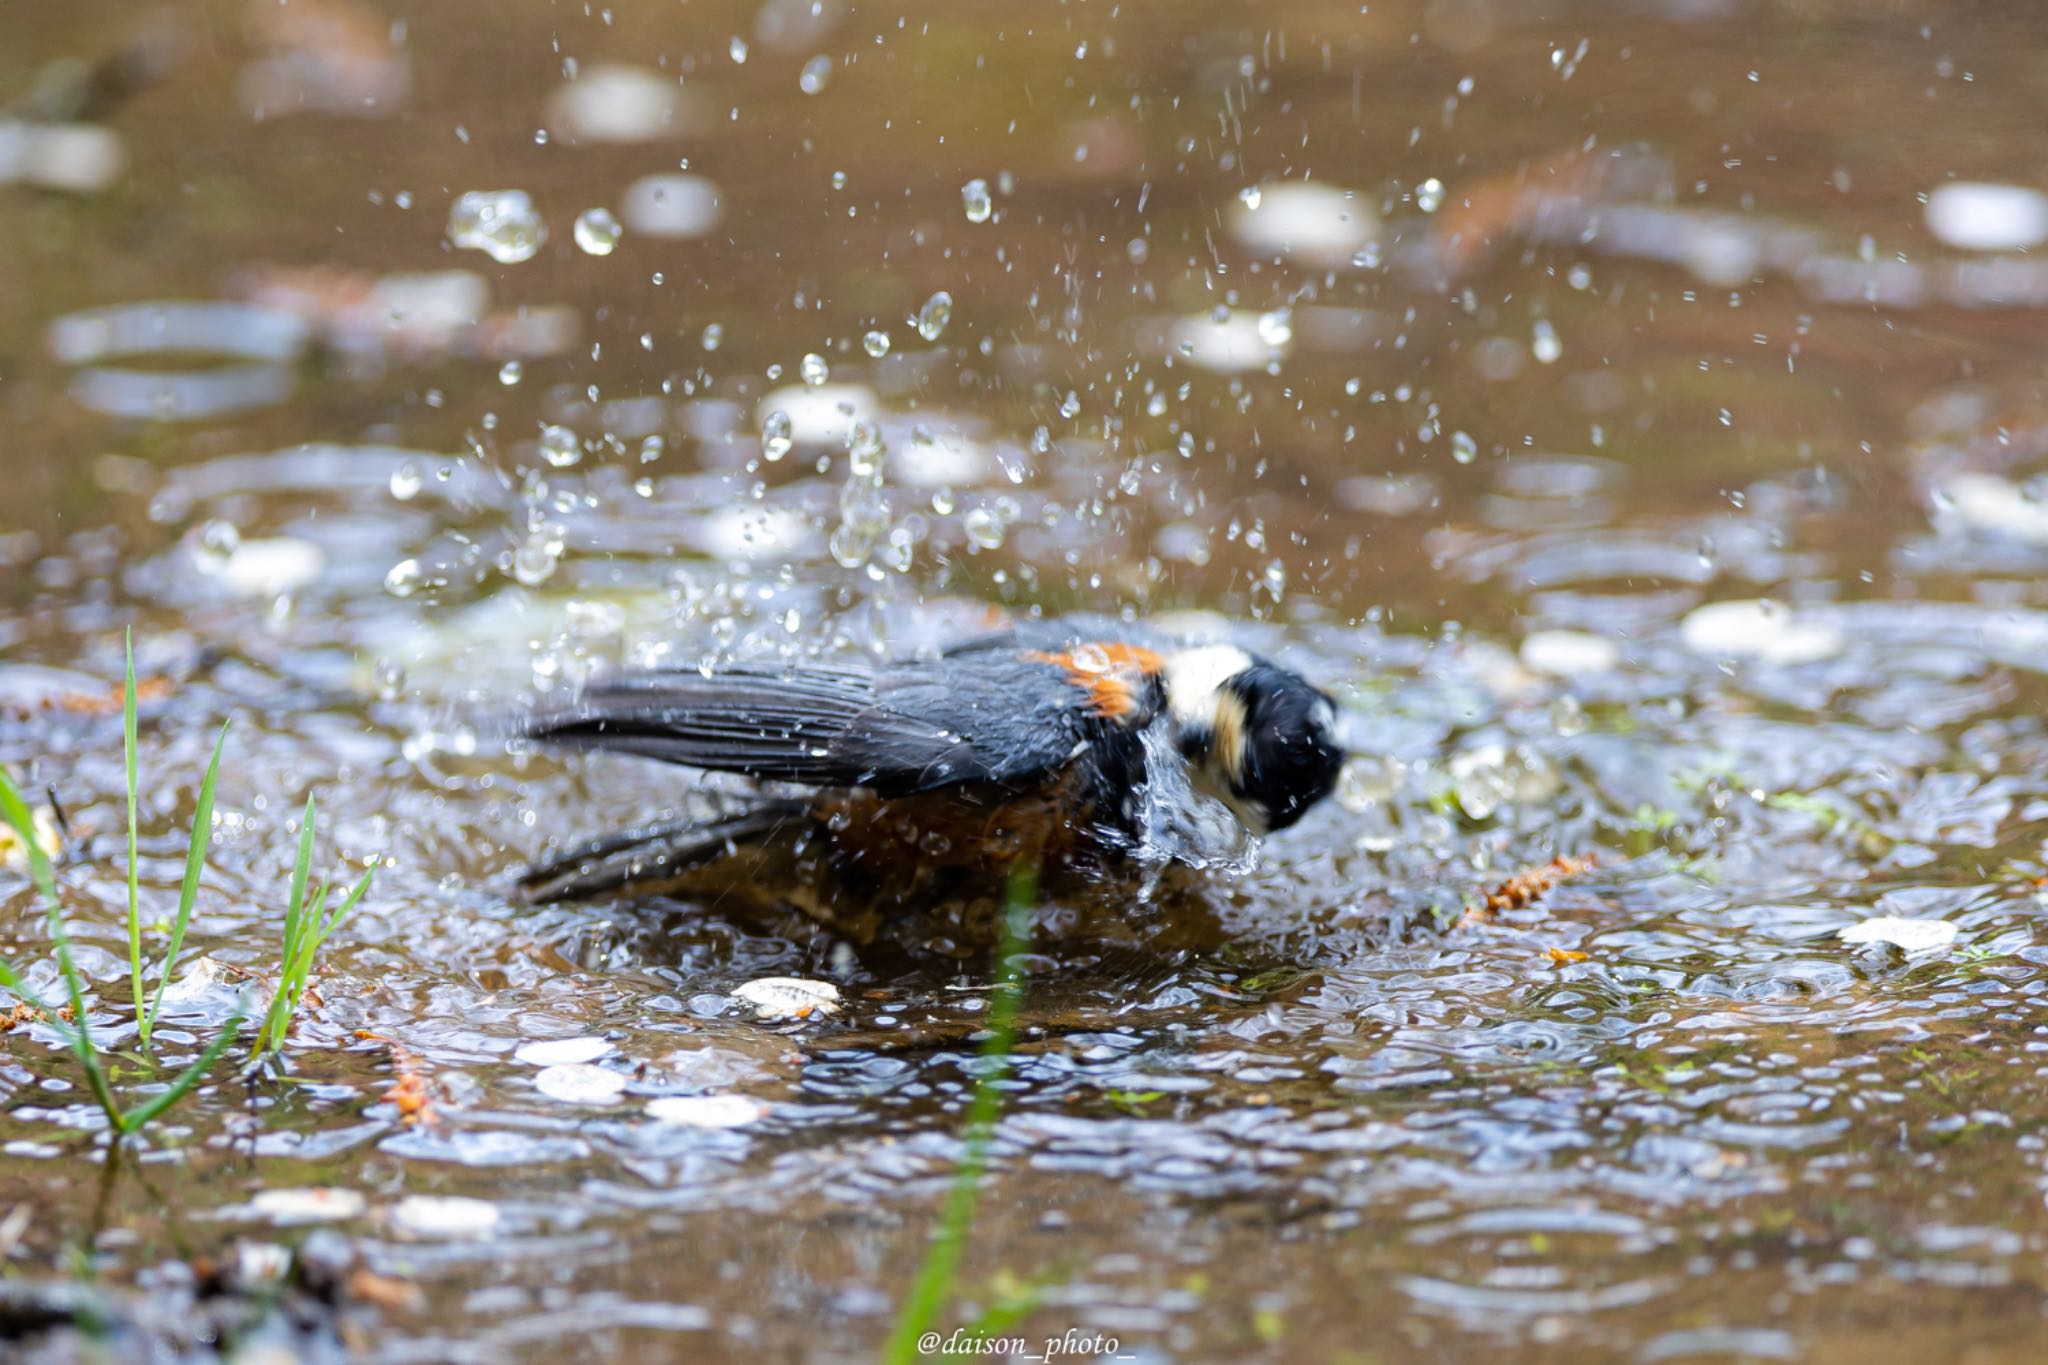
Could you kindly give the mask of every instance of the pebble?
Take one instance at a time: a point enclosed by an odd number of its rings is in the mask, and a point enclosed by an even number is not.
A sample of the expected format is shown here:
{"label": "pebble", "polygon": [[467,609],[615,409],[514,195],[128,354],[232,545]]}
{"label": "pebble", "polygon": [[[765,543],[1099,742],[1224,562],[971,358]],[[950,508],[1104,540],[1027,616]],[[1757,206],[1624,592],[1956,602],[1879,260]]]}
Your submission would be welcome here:
{"label": "pebble", "polygon": [[1378,235],[1377,217],[1361,194],[1310,180],[1265,184],[1254,194],[1241,197],[1232,208],[1229,229],[1233,238],[1245,249],[1261,256],[1287,255],[1322,264],[1347,264]]}
{"label": "pebble", "polygon": [[497,1206],[487,1201],[459,1196],[411,1195],[401,1200],[390,1209],[389,1218],[396,1228],[414,1235],[451,1238],[479,1237],[487,1235],[498,1227],[502,1216]]}
{"label": "pebble", "polygon": [[1930,193],[1925,208],[1925,222],[1932,235],[1949,246],[1978,251],[2014,251],[2032,248],[2048,240],[2048,197],[2029,187],[1989,183],[1956,182],[1941,186]]}
{"label": "pebble", "polygon": [[522,1045],[512,1054],[515,1060],[531,1066],[543,1067],[592,1062],[613,1052],[615,1046],[604,1038],[592,1036],[533,1041]]}
{"label": "pebble", "polygon": [[1832,624],[1805,619],[1784,604],[1770,599],[1721,601],[1696,608],[1681,622],[1681,637],[1687,647],[1701,654],[1716,657],[1752,659],[1771,664],[1788,665],[1813,662],[1834,656],[1844,647],[1843,633]]}
{"label": "pebble", "polygon": [[1884,943],[1894,945],[1910,955],[1939,951],[1953,944],[1959,933],[1958,927],[1949,921],[1884,916],[1868,918],[1837,930],[1837,936],[1847,944]]}
{"label": "pebble", "polygon": [[545,1067],[535,1078],[535,1086],[547,1097],[566,1103],[593,1105],[608,1105],[618,1101],[625,1089],[626,1077],[619,1072],[587,1063],[567,1063]]}
{"label": "pebble", "polygon": [[759,1101],[736,1094],[702,1095],[664,1097],[651,1101],[645,1109],[649,1116],[666,1124],[703,1129],[725,1129],[741,1127],[759,1120],[767,1114],[769,1106]]}

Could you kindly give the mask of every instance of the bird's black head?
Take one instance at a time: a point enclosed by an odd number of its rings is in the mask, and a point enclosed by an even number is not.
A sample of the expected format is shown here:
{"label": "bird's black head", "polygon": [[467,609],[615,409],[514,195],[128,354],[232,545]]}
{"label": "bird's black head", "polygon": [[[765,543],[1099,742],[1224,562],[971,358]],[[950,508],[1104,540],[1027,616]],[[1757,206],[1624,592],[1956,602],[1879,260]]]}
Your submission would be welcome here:
{"label": "bird's black head", "polygon": [[1296,674],[1230,645],[1194,646],[1168,656],[1165,663],[1166,697],[1178,728],[1182,750],[1192,764],[1199,785],[1226,802],[1247,826],[1259,834],[1288,827],[1333,790],[1344,755],[1335,735],[1335,706],[1330,698]]}
{"label": "bird's black head", "polygon": [[1279,830],[1292,824],[1334,789],[1345,756],[1334,735],[1335,708],[1331,699],[1298,675],[1263,661],[1226,680],[1224,687],[1243,707],[1242,739],[1232,771],[1226,773],[1238,804],[1254,807],[1262,816],[1265,831]]}

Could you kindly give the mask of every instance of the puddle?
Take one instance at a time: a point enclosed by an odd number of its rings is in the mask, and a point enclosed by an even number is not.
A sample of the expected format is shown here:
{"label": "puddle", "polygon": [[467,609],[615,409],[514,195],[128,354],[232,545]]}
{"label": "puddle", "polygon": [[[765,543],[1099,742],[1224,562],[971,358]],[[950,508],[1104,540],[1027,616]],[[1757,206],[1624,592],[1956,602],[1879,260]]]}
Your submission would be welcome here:
{"label": "puddle", "polygon": [[[1027,1295],[1026,1337],[1100,1332],[1140,1359],[1925,1359],[1968,1342],[1988,1360],[2033,1358],[2047,1223],[2040,1086],[2048,863],[2048,419],[2030,330],[2044,304],[2030,15],[1655,2],[1543,21],[1489,4],[1305,5],[1280,18],[1219,4],[898,16],[827,3],[532,12],[349,3],[223,8],[221,36],[183,43],[99,1],[10,14],[0,126],[0,381],[15,488],[0,510],[0,761],[65,810],[64,899],[102,1040],[129,1047],[119,687],[125,627],[143,677],[141,887],[150,926],[176,906],[194,774],[229,721],[214,838],[164,1046],[192,1055],[274,962],[299,808],[319,798],[319,868],[384,865],[327,949],[280,1078],[246,1086],[224,1069],[107,1176],[100,1115],[49,1023],[23,1018],[0,1043],[0,1248],[21,1289],[0,1316],[161,1345],[202,1319],[236,1342],[403,1361],[570,1355],[829,1360],[876,1351],[909,1287],[955,1166],[989,1004],[984,915],[923,910],[855,942],[790,911],[711,903],[516,905],[519,869],[578,839],[708,806],[720,789],[657,766],[508,748],[514,717],[608,666],[929,650],[1020,613],[1125,609],[1201,636],[1225,630],[1331,690],[1353,758],[1335,800],[1220,871],[1038,906],[1014,1062],[948,1326]],[[36,900],[0,846],[0,930],[31,985],[57,983]]]}

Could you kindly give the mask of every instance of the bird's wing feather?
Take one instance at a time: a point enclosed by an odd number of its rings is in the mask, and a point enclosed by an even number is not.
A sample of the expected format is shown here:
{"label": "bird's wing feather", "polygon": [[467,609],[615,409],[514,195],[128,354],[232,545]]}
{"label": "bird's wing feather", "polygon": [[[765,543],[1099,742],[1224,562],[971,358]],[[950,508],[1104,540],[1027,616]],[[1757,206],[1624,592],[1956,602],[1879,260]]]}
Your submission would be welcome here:
{"label": "bird's wing feather", "polygon": [[1052,669],[1022,656],[988,654],[971,659],[885,667],[728,668],[713,672],[665,671],[623,673],[595,682],[568,708],[535,716],[526,728],[529,736],[558,746],[629,753],[687,766],[826,787],[869,787],[887,794],[916,793],[967,782],[1017,783],[1045,773],[1071,757],[1082,736],[1070,698],[1045,682]]}

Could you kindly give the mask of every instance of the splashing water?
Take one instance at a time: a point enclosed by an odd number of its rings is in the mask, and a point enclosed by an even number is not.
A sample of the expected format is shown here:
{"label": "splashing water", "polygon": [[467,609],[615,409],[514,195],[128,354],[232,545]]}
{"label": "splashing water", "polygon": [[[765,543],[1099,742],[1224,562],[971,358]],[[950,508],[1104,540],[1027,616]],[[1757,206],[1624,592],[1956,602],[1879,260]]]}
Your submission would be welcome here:
{"label": "splashing water", "polygon": [[520,263],[535,257],[548,238],[546,226],[528,194],[523,190],[473,191],[462,194],[453,204],[447,228],[448,240],[459,249],[480,250],[502,264]]}

